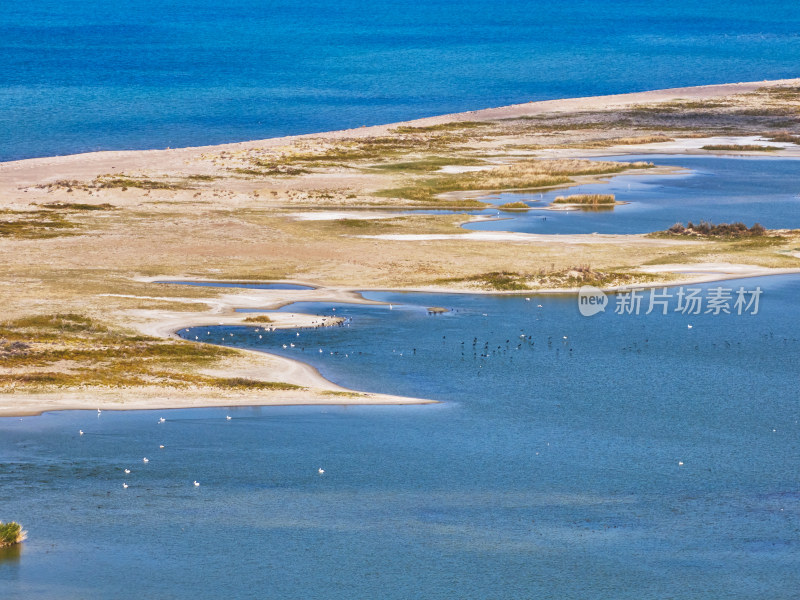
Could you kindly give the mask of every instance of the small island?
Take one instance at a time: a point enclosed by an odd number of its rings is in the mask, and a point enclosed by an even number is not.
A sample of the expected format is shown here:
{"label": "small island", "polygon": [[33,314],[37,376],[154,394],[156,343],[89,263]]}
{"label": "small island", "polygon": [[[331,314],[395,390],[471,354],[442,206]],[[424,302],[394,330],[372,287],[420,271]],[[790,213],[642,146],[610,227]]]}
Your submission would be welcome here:
{"label": "small island", "polygon": [[614,194],[575,194],[566,196],[559,196],[554,199],[553,205],[564,205],[556,208],[560,209],[570,206],[575,206],[582,209],[590,209],[607,208],[612,209],[618,203]]}
{"label": "small island", "polygon": [[0,549],[18,544],[24,541],[27,537],[27,532],[23,530],[21,524],[14,522],[4,523],[0,520]]}

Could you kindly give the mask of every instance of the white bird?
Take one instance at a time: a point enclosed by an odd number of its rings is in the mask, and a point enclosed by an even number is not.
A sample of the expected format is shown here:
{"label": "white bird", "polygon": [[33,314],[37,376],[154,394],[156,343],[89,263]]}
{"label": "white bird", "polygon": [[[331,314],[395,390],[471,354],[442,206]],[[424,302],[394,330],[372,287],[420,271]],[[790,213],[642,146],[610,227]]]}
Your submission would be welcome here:
{"label": "white bird", "polygon": [[295,347],[295,344],[294,343],[290,343],[290,347],[293,347],[291,348]]}
{"label": "white bird", "polygon": [[130,474],[131,473],[130,469],[126,469],[128,468],[124,469],[124,473],[126,474]]}
{"label": "white bird", "polygon": [[193,483],[195,487],[199,487],[200,485],[200,483],[199,482],[195,480]]}
{"label": "white bird", "polygon": [[98,408],[97,411],[98,414],[101,414],[101,409]]}
{"label": "white bird", "polygon": [[232,417],[228,415],[227,417],[226,415],[226,420],[228,420],[228,421],[232,419]]}
{"label": "white bird", "polygon": [[79,435],[81,436],[85,435],[84,434],[83,430],[79,430]]}
{"label": "white bird", "polygon": [[143,457],[143,463],[148,463],[149,461],[149,459],[145,457],[144,459]]}
{"label": "white bird", "polygon": [[323,350],[321,349],[319,349],[319,353],[323,353]]}
{"label": "white bird", "polygon": [[536,306],[539,308],[541,308],[544,307],[540,304]]}
{"label": "white bird", "polygon": [[296,332],[296,336],[299,337],[300,335],[299,331],[297,334]]}
{"label": "white bird", "polygon": [[165,446],[164,445],[160,445],[159,447],[160,449],[164,449]]}
{"label": "white bird", "polygon": [[264,337],[261,335],[258,336],[260,340],[261,339]]}
{"label": "white bird", "polygon": [[688,329],[692,329],[693,326],[690,324],[688,325],[687,326]]}
{"label": "white bird", "polygon": [[127,489],[129,487],[127,483],[123,483],[123,488]]}
{"label": "white bird", "polygon": [[325,473],[324,469],[320,468],[319,467],[318,472],[321,476],[322,475]]}
{"label": "white bird", "polygon": [[158,422],[160,423],[164,423],[166,419],[162,417],[160,417]]}
{"label": "white bird", "polygon": [[531,298],[530,297],[526,297],[525,300],[527,301],[531,301]]}
{"label": "white bird", "polygon": [[683,466],[685,464],[681,461],[679,461],[678,464],[679,466]]}
{"label": "white bird", "polygon": [[286,346],[288,345],[284,344],[281,346],[285,349],[288,347]]}

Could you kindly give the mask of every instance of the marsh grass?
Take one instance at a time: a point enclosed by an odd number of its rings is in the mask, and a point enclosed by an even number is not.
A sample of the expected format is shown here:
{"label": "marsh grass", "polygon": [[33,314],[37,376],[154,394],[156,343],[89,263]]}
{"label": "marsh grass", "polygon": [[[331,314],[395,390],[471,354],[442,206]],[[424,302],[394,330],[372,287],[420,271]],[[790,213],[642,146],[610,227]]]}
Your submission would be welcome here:
{"label": "marsh grass", "polygon": [[512,202],[503,204],[498,207],[501,210],[515,211],[520,210],[530,210],[531,207],[523,202],[520,201],[516,202]]}
{"label": "marsh grass", "polygon": [[27,539],[27,532],[23,530],[21,524],[11,521],[13,522],[4,523],[0,520],[0,548],[18,544]]}
{"label": "marsh grass", "polygon": [[452,278],[436,280],[438,284],[469,283],[475,284],[484,289],[502,291],[522,291],[540,289],[569,288],[579,287],[583,285],[593,285],[597,287],[611,287],[639,283],[645,283],[655,280],[656,276],[650,274],[617,270],[598,271],[587,265],[580,265],[562,269],[541,269],[537,271],[527,273],[506,271],[496,271],[460,278]]}
{"label": "marsh grass", "polygon": [[767,236],[767,230],[761,225],[757,223],[748,228],[744,223],[740,222],[714,224],[710,222],[702,221],[697,224],[689,221],[685,227],[682,223],[676,223],[667,230],[650,235],[671,237],[680,236],[726,239],[733,239],[770,237],[784,239],[779,236]]}
{"label": "marsh grass", "polygon": [[489,191],[513,189],[534,189],[551,188],[571,183],[573,176],[611,174],[631,169],[643,169],[653,167],[652,163],[639,162],[633,163],[622,163],[607,161],[592,161],[580,159],[564,159],[560,160],[527,160],[486,170],[419,179],[407,186],[375,192],[378,196],[400,198],[425,202],[437,201],[437,196],[447,192],[484,190]]}
{"label": "marsh grass", "polygon": [[130,188],[134,188],[150,190],[170,190],[189,189],[190,185],[184,181],[163,181],[123,175],[112,175],[108,174],[97,177],[88,187],[98,189],[118,188],[124,191]]}
{"label": "marsh grass", "polygon": [[676,140],[671,137],[663,135],[649,135],[647,136],[619,137],[586,141],[574,145],[573,147],[586,148],[598,148],[622,145],[640,145],[658,143],[671,142]]}
{"label": "marsh grass", "polygon": [[114,205],[107,203],[96,204],[76,203],[54,202],[55,203],[38,204],[42,209],[55,210],[95,211],[103,211],[117,209]]}
{"label": "marsh grass", "polygon": [[781,149],[780,147],[772,146],[767,146],[752,144],[714,144],[710,145],[706,145],[701,147],[702,150],[715,151],[754,151],[773,152]]}
{"label": "marsh grass", "polygon": [[245,318],[244,321],[246,323],[273,323],[272,319],[267,315],[259,315]]}
{"label": "marsh grass", "polygon": [[466,130],[492,126],[496,123],[485,121],[456,121],[441,124],[426,126],[398,126],[389,132],[405,134],[440,132],[446,132]]}
{"label": "marsh grass", "polygon": [[198,372],[198,368],[211,366],[221,359],[238,355],[235,350],[212,345],[160,339],[112,329],[88,317],[77,314],[33,315],[0,324],[0,388],[18,390],[49,388],[70,388],[90,386],[123,387],[146,385],[183,388],[200,385],[223,389],[296,389],[296,387],[274,382],[255,382],[206,376]]}
{"label": "marsh grass", "polygon": [[446,166],[476,166],[486,164],[484,160],[469,157],[443,156],[432,156],[424,158],[400,162],[373,165],[368,168],[381,171],[412,173],[418,173],[435,172]]}
{"label": "marsh grass", "polygon": [[67,220],[62,216],[50,210],[20,211],[0,210],[0,237],[24,239],[44,239],[68,235],[72,235],[77,225]]}
{"label": "marsh grass", "polygon": [[780,131],[782,132],[764,134],[763,138],[764,136],[771,141],[798,144],[800,144],[800,136],[791,133],[787,131]]}
{"label": "marsh grass", "polygon": [[600,205],[612,205],[616,202],[614,194],[573,194],[575,195],[561,196],[556,197],[553,202],[555,204],[575,204],[595,206]]}

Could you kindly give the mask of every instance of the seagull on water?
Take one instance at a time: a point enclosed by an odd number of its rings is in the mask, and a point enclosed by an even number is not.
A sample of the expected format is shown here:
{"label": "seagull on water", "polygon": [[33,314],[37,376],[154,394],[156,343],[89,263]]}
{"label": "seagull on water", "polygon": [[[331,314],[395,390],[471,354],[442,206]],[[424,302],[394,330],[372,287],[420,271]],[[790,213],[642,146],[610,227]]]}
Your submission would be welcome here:
{"label": "seagull on water", "polygon": [[149,459],[145,457],[144,459],[143,457],[143,463],[148,463],[149,461]]}
{"label": "seagull on water", "polygon": [[230,421],[232,418],[231,416],[227,415],[226,418],[226,420]]}
{"label": "seagull on water", "polygon": [[160,449],[164,449],[165,446],[164,445],[160,445],[159,447]]}
{"label": "seagull on water", "polygon": [[160,423],[164,423],[166,420],[165,418],[161,417],[158,422]]}
{"label": "seagull on water", "polygon": [[126,489],[129,487],[127,483],[123,483],[123,488]]}
{"label": "seagull on water", "polygon": [[325,473],[324,469],[320,468],[318,468],[318,472],[321,476],[322,475]]}
{"label": "seagull on water", "polygon": [[81,436],[85,435],[84,434],[83,430],[79,430],[79,435]]}
{"label": "seagull on water", "polygon": [[126,469],[128,468],[124,469],[124,473],[126,474],[130,474],[131,473],[130,469]]}
{"label": "seagull on water", "polygon": [[195,480],[193,483],[193,484],[195,487],[199,487],[200,485],[200,483],[199,482]]}

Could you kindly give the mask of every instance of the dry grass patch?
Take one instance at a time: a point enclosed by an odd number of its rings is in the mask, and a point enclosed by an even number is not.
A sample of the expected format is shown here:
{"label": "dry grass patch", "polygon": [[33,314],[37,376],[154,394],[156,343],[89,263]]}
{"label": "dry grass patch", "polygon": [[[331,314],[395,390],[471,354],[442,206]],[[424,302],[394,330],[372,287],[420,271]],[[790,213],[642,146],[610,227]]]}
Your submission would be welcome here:
{"label": "dry grass patch", "polygon": [[149,337],[112,329],[87,317],[75,313],[31,316],[0,324],[0,391],[39,391],[43,389],[102,387],[118,388],[144,385],[181,388],[199,385],[219,389],[297,389],[296,385],[272,382],[253,382],[213,377],[200,374],[198,368],[211,366],[221,359],[238,355],[235,350],[216,346]]}

